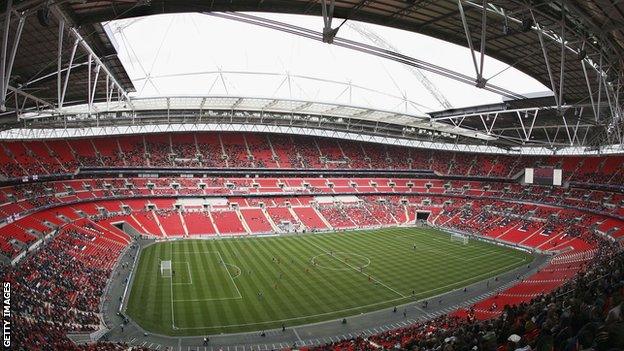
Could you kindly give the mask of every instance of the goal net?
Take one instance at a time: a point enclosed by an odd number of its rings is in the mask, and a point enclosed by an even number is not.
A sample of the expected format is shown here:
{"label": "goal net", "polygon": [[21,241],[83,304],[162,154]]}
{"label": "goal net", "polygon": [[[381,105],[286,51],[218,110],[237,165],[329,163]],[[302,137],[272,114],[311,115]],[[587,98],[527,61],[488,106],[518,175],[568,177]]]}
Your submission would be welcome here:
{"label": "goal net", "polygon": [[171,261],[161,261],[160,272],[161,270],[161,276],[167,278],[173,277],[172,276],[172,268]]}
{"label": "goal net", "polygon": [[459,242],[465,245],[468,244],[469,240],[469,237],[465,235],[457,233],[451,233],[451,241],[455,242]]}

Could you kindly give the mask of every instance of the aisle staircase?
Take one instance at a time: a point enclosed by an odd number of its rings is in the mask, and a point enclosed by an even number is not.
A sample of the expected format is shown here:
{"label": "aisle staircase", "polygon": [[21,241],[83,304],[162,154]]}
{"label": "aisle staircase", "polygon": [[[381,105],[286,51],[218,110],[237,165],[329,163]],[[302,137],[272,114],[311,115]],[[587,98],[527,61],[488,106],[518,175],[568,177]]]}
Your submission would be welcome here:
{"label": "aisle staircase", "polygon": [[178,215],[182,224],[182,226],[184,230],[185,237],[188,237],[189,235],[189,234],[186,223],[184,217],[181,212],[178,212]]}
{"label": "aisle staircase", "polygon": [[240,211],[241,210],[237,208],[235,211],[243,227],[248,234],[253,234],[252,230],[251,229],[244,218],[244,217]]}

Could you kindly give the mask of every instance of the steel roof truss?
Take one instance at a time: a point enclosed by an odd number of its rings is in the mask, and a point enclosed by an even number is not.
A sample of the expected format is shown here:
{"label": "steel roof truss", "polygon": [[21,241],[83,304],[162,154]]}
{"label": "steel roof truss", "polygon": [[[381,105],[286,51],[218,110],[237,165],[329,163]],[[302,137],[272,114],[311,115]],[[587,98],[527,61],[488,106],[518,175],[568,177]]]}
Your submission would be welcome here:
{"label": "steel roof truss", "polygon": [[559,100],[560,104],[563,104],[564,79],[565,63],[565,51],[566,47],[565,34],[565,11],[562,6],[561,33],[561,43],[560,45],[561,49],[560,58],[560,80],[558,89],[559,95]]}
{"label": "steel roof truss", "polygon": [[[89,45],[78,31],[77,29],[72,27],[68,31],[71,36],[76,39],[82,49],[91,57],[90,61],[93,60],[100,68],[106,75],[110,77],[109,80],[117,87],[118,91],[123,97],[127,104],[132,107],[132,102],[129,97],[126,91],[117,80],[115,77]],[[66,17],[59,8],[55,6],[56,7],[51,8],[51,12],[56,16],[59,22],[68,22]],[[87,102],[91,95],[90,90],[87,95]]]}
{"label": "steel roof truss", "polygon": [[[587,87],[588,92],[595,121],[597,122],[599,120],[598,107],[596,105],[593,94],[586,66],[585,60],[581,60],[581,64],[583,72]],[[584,48],[584,43],[583,46]]]}
{"label": "steel roof truss", "polygon": [[561,108],[561,101],[559,100],[559,96],[552,71],[548,54],[544,41],[541,26],[537,22],[533,16],[535,22],[538,27],[537,32],[544,59],[552,89],[557,107],[557,108]]}
{"label": "steel roof truss", "polygon": [[[475,72],[478,80],[480,76],[480,71],[477,63],[475,51],[473,46],[472,39],[469,27],[468,27],[464,11],[461,0],[457,0],[458,7],[461,19],[467,42],[469,48],[472,61],[474,66]],[[485,14],[485,8],[484,10]]]}
{"label": "steel roof truss", "polygon": [[[534,127],[537,116],[539,112],[539,109],[528,109],[524,111],[524,117],[522,116],[520,111],[516,111],[516,115],[519,122],[524,135],[524,139],[526,142],[530,141],[531,137]],[[531,111],[532,113],[531,124],[527,127],[524,123],[524,119],[529,118]]]}
{"label": "steel roof truss", "polygon": [[[90,93],[89,99],[89,103],[92,109],[94,101],[96,89],[101,69],[101,65],[97,64],[96,69],[95,75]],[[91,76],[91,72],[89,72],[89,77]]]}
{"label": "steel roof truss", "polygon": [[10,81],[11,74],[24,25],[26,16],[22,14],[19,17],[18,23],[12,45],[10,56],[7,64],[7,53],[9,45],[9,36],[12,8],[12,0],[8,0],[7,5],[2,36],[2,45],[0,55],[0,111],[6,111],[6,105],[7,93]]}
{"label": "steel roof truss", "polygon": [[480,119],[484,126],[486,132],[489,136],[491,134],[495,124],[499,115],[499,114],[497,111],[495,114],[494,112],[494,117],[492,122],[490,126],[488,127],[486,123],[489,119],[490,113],[488,113],[487,112],[485,120],[483,117],[483,114],[479,114]]}
{"label": "steel roof truss", "polygon": [[[340,27],[334,28],[331,27],[332,22],[334,13],[335,4],[335,0],[325,0],[321,0],[322,15],[324,24],[322,34],[322,41],[326,43],[330,43],[331,44]],[[329,5],[327,2],[329,1]]]}

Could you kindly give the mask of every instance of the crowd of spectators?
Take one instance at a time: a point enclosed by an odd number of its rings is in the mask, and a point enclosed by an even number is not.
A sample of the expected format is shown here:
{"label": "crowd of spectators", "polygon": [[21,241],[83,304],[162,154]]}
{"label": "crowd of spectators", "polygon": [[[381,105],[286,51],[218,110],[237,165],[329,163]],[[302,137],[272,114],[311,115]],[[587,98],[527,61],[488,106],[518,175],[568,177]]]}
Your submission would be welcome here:
{"label": "crowd of spectators", "polygon": [[[16,350],[75,350],[79,349],[64,335],[69,332],[89,332],[100,328],[100,300],[111,272],[112,266],[121,252],[120,248],[127,244],[123,241],[115,241],[114,246],[104,246],[102,242],[110,242],[108,238],[100,239],[104,234],[94,223],[83,223],[80,227],[74,224],[65,226],[55,235],[30,252],[28,256],[15,266],[5,266],[0,273],[0,280],[11,283],[12,294],[11,301],[13,343],[17,346]],[[122,349],[116,346],[106,345],[105,350]],[[87,350],[95,348],[81,348]]]}
{"label": "crowd of spectators", "polygon": [[345,210],[348,206],[337,206],[333,204],[323,204],[318,207],[319,211],[326,220],[335,228],[353,228],[357,226],[348,215]]}

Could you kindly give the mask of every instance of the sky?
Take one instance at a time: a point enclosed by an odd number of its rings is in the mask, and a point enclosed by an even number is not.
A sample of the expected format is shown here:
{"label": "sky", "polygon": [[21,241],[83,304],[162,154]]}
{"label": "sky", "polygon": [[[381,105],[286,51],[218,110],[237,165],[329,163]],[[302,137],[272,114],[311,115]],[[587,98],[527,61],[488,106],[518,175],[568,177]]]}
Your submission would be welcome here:
{"label": "sky", "polygon": [[[135,97],[228,95],[234,96],[278,98],[339,103],[407,113],[420,114],[444,109],[404,64],[282,32],[198,13],[160,15],[115,21],[105,24],[117,48],[119,56],[136,88]],[[475,77],[475,71],[469,49],[419,34],[386,27],[364,24],[404,54]],[[501,102],[502,96],[428,72],[423,72],[454,108]],[[489,82],[520,94],[543,93],[550,90],[529,76],[494,59],[486,57],[484,68],[484,77],[496,76]],[[319,31],[322,27],[322,18],[314,16],[263,14],[256,15]],[[338,37],[371,44],[346,24],[338,31]],[[334,18],[334,26],[342,21]]]}

